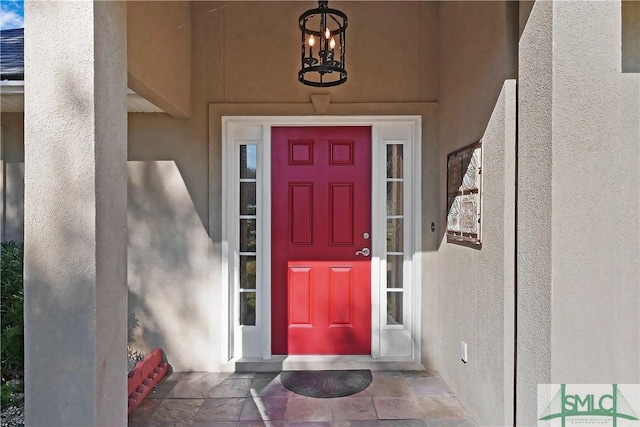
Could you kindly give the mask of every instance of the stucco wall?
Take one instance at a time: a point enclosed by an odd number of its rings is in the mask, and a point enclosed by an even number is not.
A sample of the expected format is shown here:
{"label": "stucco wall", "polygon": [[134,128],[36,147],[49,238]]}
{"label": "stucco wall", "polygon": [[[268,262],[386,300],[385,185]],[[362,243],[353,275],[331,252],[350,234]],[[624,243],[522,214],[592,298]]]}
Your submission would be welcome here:
{"label": "stucco wall", "polygon": [[389,102],[434,101],[437,97],[437,4],[430,2],[395,2],[340,1],[332,2],[330,6],[343,10],[349,17],[347,66],[350,80],[342,86],[327,89],[306,87],[298,82],[300,34],[297,24],[299,15],[308,8],[313,7],[313,3],[259,1],[226,3],[224,7],[221,2],[194,2],[192,6],[194,84],[199,86],[198,96],[211,102],[308,102],[310,93],[327,93],[332,95],[332,102]]}
{"label": "stucco wall", "polygon": [[[621,28],[620,6],[618,2],[589,2],[576,4],[554,4],[553,119],[552,165],[552,302],[551,379],[560,382],[640,382],[640,240],[640,74],[621,74],[620,46]],[[585,37],[585,28],[589,28],[590,37]],[[600,84],[592,85],[595,78]]]}
{"label": "stucco wall", "polygon": [[519,53],[518,104],[518,172],[517,279],[517,312],[516,316],[518,328],[517,355],[518,365],[516,373],[518,380],[516,385],[517,407],[516,420],[519,425],[532,425],[537,423],[536,419],[537,383],[550,383],[551,289],[551,225],[552,209],[551,196],[552,82],[551,76],[552,62],[552,2],[539,2],[534,5],[522,30]]}
{"label": "stucco wall", "polygon": [[2,231],[0,238],[4,241],[13,240],[23,242],[24,214],[24,119],[24,113],[3,113],[0,117],[0,121],[2,125],[2,150],[4,171],[3,182],[3,187],[2,222]]}
{"label": "stucco wall", "polygon": [[535,392],[538,383],[638,383],[640,378],[640,241],[638,232],[640,219],[640,74],[624,72],[621,63],[621,2],[537,2],[524,29],[520,52],[518,235],[518,329],[522,337],[518,342],[518,424],[530,425],[536,422]]}
{"label": "stucco wall", "polygon": [[[440,34],[439,140],[440,204],[442,211],[437,287],[438,315],[437,319],[439,352],[436,365],[442,376],[480,425],[511,425],[513,394],[514,259],[515,191],[515,81],[506,79],[513,78],[517,24],[517,4],[497,2],[449,2],[441,4],[439,20]],[[448,243],[443,235],[446,215],[446,158],[448,153],[483,139],[482,197],[482,249]],[[460,341],[468,344],[468,363],[462,363],[460,355]]]}
{"label": "stucco wall", "polygon": [[[145,351],[158,347],[165,349],[174,370],[207,370],[216,368],[212,363],[220,363],[211,356],[219,354],[217,342],[207,338],[208,334],[222,327],[212,323],[212,317],[223,303],[212,295],[209,277],[212,262],[210,257],[212,242],[208,234],[208,188],[206,120],[196,111],[191,119],[173,118],[163,114],[129,114],[128,246],[129,320],[129,334],[138,349]],[[202,348],[205,344],[213,347]]]}
{"label": "stucco wall", "polygon": [[[299,43],[298,16],[312,5],[295,2],[195,2],[191,3],[192,55],[191,117],[187,118],[170,117],[164,114],[129,114],[129,280],[130,328],[137,345],[144,350],[157,346],[164,347],[176,370],[220,369],[219,346],[224,326],[217,316],[225,302],[213,295],[211,281],[220,277],[219,265],[221,229],[220,200],[221,146],[208,147],[208,103],[247,103],[247,112],[259,104],[271,103],[273,108],[258,108],[263,116],[278,112],[278,103],[310,103],[310,94],[331,94],[331,103],[398,102],[434,101],[437,97],[437,4],[432,2],[331,2],[349,15],[348,61],[349,81],[342,86],[329,89],[308,88],[297,81]],[[435,128],[430,125],[425,134],[435,139]],[[434,203],[429,203],[427,211],[435,212]],[[405,108],[396,114],[408,114]],[[174,308],[168,304],[179,300]],[[385,108],[385,114],[395,114]],[[209,171],[209,160],[214,167]],[[428,223],[436,218],[430,215]]]}
{"label": "stucco wall", "polygon": [[172,115],[179,116],[189,116],[191,109],[190,89],[191,85],[191,2],[181,1],[128,1],[127,6],[127,25],[128,87]]}
{"label": "stucco wall", "polygon": [[126,127],[126,5],[120,2],[26,2],[25,53],[25,140],[24,314],[25,336],[24,358],[26,367],[25,384],[25,424],[30,425],[122,425],[126,423],[126,352],[123,344],[126,338]]}

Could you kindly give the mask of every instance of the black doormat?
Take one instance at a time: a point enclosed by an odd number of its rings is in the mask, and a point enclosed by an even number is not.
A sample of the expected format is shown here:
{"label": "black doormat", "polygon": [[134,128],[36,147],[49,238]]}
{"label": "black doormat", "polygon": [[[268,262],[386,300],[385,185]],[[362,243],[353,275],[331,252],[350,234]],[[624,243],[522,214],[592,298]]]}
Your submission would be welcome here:
{"label": "black doormat", "polygon": [[366,389],[372,383],[372,375],[370,370],[323,370],[321,371],[283,371],[281,374],[281,382],[288,389],[298,394],[310,397],[319,398],[332,398],[346,396],[354,394]]}

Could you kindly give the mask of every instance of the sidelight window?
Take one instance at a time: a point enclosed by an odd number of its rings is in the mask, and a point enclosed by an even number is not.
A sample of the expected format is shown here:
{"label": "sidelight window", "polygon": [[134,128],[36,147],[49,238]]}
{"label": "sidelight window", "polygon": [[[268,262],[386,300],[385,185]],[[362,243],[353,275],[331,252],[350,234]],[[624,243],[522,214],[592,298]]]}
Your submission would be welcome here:
{"label": "sidelight window", "polygon": [[257,144],[243,144],[238,147],[240,151],[239,186],[239,281],[240,325],[256,325],[256,280],[257,252],[256,247],[257,223]]}
{"label": "sidelight window", "polygon": [[387,325],[403,325],[403,297],[404,293],[403,284],[404,236],[404,210],[403,195],[404,187],[403,152],[403,144],[386,144],[386,233],[387,243],[386,247],[387,273],[386,287]]}

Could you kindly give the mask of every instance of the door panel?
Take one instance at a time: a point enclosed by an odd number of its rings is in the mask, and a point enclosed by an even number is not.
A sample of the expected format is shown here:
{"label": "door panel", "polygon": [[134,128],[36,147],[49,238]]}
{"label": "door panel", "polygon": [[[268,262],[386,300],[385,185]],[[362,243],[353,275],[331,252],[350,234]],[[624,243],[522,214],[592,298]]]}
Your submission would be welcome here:
{"label": "door panel", "polygon": [[288,283],[289,305],[289,318],[290,325],[301,326],[311,326],[313,323],[312,317],[313,311],[313,272],[311,267],[307,266],[301,266],[289,265]]}
{"label": "door panel", "polygon": [[272,135],[272,354],[371,354],[371,289],[370,258],[356,254],[356,250],[371,246],[371,238],[365,240],[364,233],[371,233],[371,127],[273,127]]}
{"label": "door panel", "polygon": [[313,183],[289,183],[289,196],[288,200],[289,210],[289,240],[292,245],[312,245],[312,239],[313,201]]}
{"label": "door panel", "polygon": [[353,245],[354,205],[353,195],[354,189],[354,183],[330,183],[329,211],[330,233],[330,245]]}
{"label": "door panel", "polygon": [[354,310],[353,307],[354,289],[353,268],[348,266],[343,267],[329,267],[329,292],[330,304],[329,327],[353,327],[351,319]]}

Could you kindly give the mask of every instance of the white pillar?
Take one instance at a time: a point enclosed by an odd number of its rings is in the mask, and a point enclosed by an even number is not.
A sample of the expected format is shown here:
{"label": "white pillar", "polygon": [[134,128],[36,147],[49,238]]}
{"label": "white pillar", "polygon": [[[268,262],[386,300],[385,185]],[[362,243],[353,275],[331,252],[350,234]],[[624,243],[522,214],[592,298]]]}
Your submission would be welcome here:
{"label": "white pillar", "polygon": [[125,425],[127,421],[126,352],[126,193],[127,128],[126,93],[126,3],[103,1],[61,2],[26,0],[25,5],[25,257],[25,309],[26,425]]}

